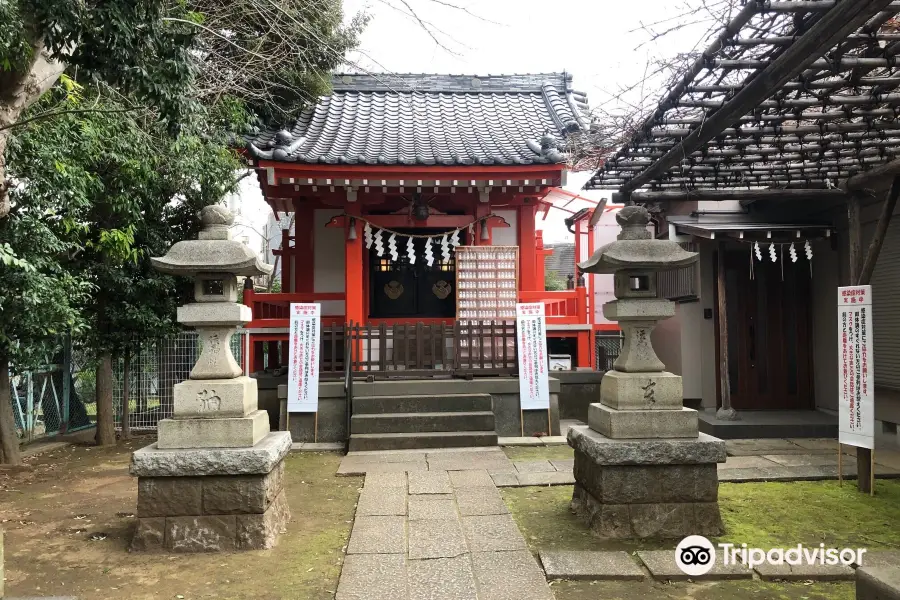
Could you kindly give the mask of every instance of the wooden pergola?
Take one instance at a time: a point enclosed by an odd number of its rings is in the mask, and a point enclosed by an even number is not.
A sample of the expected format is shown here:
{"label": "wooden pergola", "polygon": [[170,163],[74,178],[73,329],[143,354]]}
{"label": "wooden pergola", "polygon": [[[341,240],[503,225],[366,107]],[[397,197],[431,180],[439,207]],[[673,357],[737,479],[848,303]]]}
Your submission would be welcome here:
{"label": "wooden pergola", "polygon": [[[739,11],[664,96],[656,109],[619,151],[609,157],[585,187],[616,190],[613,202],[636,203],[678,200],[837,200],[846,202],[849,227],[849,276],[844,285],[869,284],[900,190],[900,2],[888,0],[746,0]],[[876,232],[864,256],[861,248],[860,203],[867,195],[885,197]],[[857,449],[859,489],[871,490],[871,451]],[[721,369],[722,406],[730,409],[727,369]],[[720,319],[720,337],[727,336],[727,325]]]}

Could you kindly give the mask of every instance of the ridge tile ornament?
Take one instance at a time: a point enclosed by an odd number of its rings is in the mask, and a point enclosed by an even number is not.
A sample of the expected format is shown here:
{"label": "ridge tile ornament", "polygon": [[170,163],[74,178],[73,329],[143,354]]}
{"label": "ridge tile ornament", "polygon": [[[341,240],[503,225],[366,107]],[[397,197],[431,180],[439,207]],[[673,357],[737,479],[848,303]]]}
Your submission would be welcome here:
{"label": "ridge tile ornament", "polygon": [[682,377],[665,371],[652,346],[651,333],[660,320],[674,316],[674,303],[657,297],[656,273],[695,264],[698,254],[686,251],[673,241],[654,239],[648,230],[649,214],[643,206],[626,206],[616,217],[622,229],[617,240],[598,249],[592,257],[577,266],[585,273],[614,274],[615,300],[603,305],[604,316],[619,323],[624,335],[623,349],[612,370],[606,373],[601,381],[599,402],[589,406],[588,425],[570,428],[567,442],[575,449],[573,509],[601,537],[618,538],[682,537],[693,534],[711,536],[722,534],[722,524],[717,501],[718,480],[716,463],[725,461],[725,446],[723,441],[699,433],[697,411],[683,407]]}
{"label": "ridge tile ornament", "polygon": [[178,308],[177,319],[181,324],[198,329],[202,351],[187,380],[174,385],[173,417],[159,421],[157,442],[134,453],[130,472],[138,477],[138,526],[131,544],[134,550],[164,549],[177,552],[199,552],[270,548],[290,517],[283,486],[283,460],[292,445],[289,432],[270,432],[268,412],[258,409],[257,381],[244,375],[232,353],[230,343],[237,327],[251,320],[251,308],[237,303],[237,277],[270,274],[272,267],[263,263],[245,244],[231,239],[229,229],[235,218],[222,206],[208,206],[200,212],[202,228],[197,240],[178,241],[164,257],[150,259],[154,267],[161,272],[194,278],[194,302]]}

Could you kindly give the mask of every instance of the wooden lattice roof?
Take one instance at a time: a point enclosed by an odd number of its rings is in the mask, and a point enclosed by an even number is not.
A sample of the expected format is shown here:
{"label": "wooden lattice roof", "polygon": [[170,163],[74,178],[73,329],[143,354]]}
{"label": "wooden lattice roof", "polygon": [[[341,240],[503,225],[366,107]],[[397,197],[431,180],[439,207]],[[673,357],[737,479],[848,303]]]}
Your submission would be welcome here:
{"label": "wooden lattice roof", "polygon": [[748,188],[832,188],[852,177],[895,160],[900,152],[900,2],[885,0],[747,0],[738,13],[668,93],[627,144],[607,160],[585,187],[618,190],[623,193]]}

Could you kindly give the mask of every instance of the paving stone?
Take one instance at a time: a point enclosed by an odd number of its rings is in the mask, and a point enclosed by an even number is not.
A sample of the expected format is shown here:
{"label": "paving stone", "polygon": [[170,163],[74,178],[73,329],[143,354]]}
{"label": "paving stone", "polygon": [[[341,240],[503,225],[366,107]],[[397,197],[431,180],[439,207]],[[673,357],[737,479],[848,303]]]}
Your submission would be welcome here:
{"label": "paving stone", "polygon": [[343,451],[345,447],[345,443],[329,443],[325,442],[321,443],[313,442],[306,442],[299,444],[300,448],[295,448],[298,444],[292,444],[292,451],[298,450],[304,452],[326,452]]}
{"label": "paving stone", "polygon": [[877,449],[875,453],[875,458],[876,466],[881,465],[900,472],[900,451],[896,450]]}
{"label": "paving stone", "polygon": [[554,466],[557,471],[561,472],[572,473],[574,466],[574,458],[572,459],[566,459],[550,460],[550,463]]}
{"label": "paving stone", "polygon": [[646,575],[642,568],[635,562],[627,552],[555,551],[541,551],[540,559],[548,579],[591,580],[644,580]]}
{"label": "paving stone", "polygon": [[836,466],[838,462],[836,451],[833,455],[814,455],[810,454],[798,455],[789,455],[767,454],[762,457],[780,466],[793,467],[820,466],[832,465]]}
{"label": "paving stone", "polygon": [[365,476],[364,488],[400,488],[406,491],[407,485],[407,474],[404,472],[393,472],[389,473],[372,473]]}
{"label": "paving stone", "polygon": [[360,494],[356,512],[356,516],[388,516],[393,515],[402,516],[407,514],[406,502],[408,497],[404,488],[394,487],[384,488],[364,488]]}
{"label": "paving stone", "polygon": [[788,438],[788,441],[797,446],[806,450],[823,451],[827,450],[832,452],[837,453],[838,444],[838,440],[831,438],[826,439],[820,438]]}
{"label": "paving stone", "polygon": [[857,600],[897,600],[900,596],[900,567],[863,567],[856,571],[855,591]]}
{"label": "paving stone", "polygon": [[479,588],[481,597],[492,600],[554,600],[554,595],[547,583],[544,574],[529,551],[524,550],[511,552],[476,552],[472,554],[473,572]]}
{"label": "paving stone", "polygon": [[336,596],[336,600],[364,600],[381,599],[404,600],[408,598],[407,570],[405,557],[401,554],[360,554],[345,556]]}
{"label": "paving stone", "polygon": [[493,481],[487,471],[483,470],[469,470],[451,471],[449,474],[452,486],[455,488],[470,487],[494,487]]}
{"label": "paving stone", "polygon": [[802,454],[809,453],[809,450],[801,447],[785,439],[742,439],[740,440],[725,440],[727,454],[730,456],[753,456],[767,454]]}
{"label": "paving stone", "polygon": [[781,580],[788,581],[804,581],[808,580],[819,581],[848,581],[854,579],[854,570],[848,565],[823,565],[817,564],[809,565],[805,564],[799,565],[775,565],[763,564],[755,567],[755,571],[759,574],[760,578],[765,581]]}
{"label": "paving stone", "polygon": [[413,462],[425,461],[426,457],[426,453],[421,451],[380,451],[376,452],[354,452],[348,453],[341,462],[360,463],[390,463]]}
{"label": "paving stone", "polygon": [[500,487],[512,487],[518,485],[518,477],[516,473],[492,473],[491,476],[495,486]]}
{"label": "paving stone", "polygon": [[347,552],[349,554],[402,554],[406,552],[405,526],[406,519],[401,516],[360,516],[355,519]]}
{"label": "paving stone", "polygon": [[541,442],[546,446],[554,446],[567,445],[567,435],[561,435],[559,436],[544,436],[540,438]]}
{"label": "paving stone", "polygon": [[900,551],[869,551],[863,555],[862,566],[867,567],[900,567]]}
{"label": "paving stone", "polygon": [[526,543],[513,519],[509,514],[503,515],[477,516],[462,517],[463,528],[470,548],[473,552],[488,552],[521,550],[526,549]]}
{"label": "paving stone", "polygon": [[430,471],[426,472],[414,472],[409,474],[409,494],[448,494],[452,492],[449,478],[446,472],[442,471]]}
{"label": "paving stone", "polygon": [[462,555],[467,553],[467,546],[458,519],[454,519],[409,521],[409,559],[418,559],[450,558]]}
{"label": "paving stone", "polygon": [[773,467],[777,464],[761,456],[729,456],[725,463],[721,463],[718,465],[719,469],[748,468],[768,468]]}
{"label": "paving stone", "polygon": [[508,446],[512,447],[519,446],[542,446],[544,445],[540,438],[534,437],[498,437],[498,445],[503,446]]}
{"label": "paving stone", "polygon": [[518,476],[518,486],[570,485],[575,483],[574,473],[570,472],[554,472],[545,473],[523,473]]}
{"label": "paving stone", "polygon": [[457,519],[458,517],[452,494],[438,495],[434,495],[427,495],[409,496],[408,501],[409,521],[424,520]]}
{"label": "paving stone", "polygon": [[424,454],[414,455],[384,455],[374,456],[348,455],[344,457],[338,470],[338,475],[344,475],[365,474],[371,472],[392,472],[415,471],[427,471],[427,463]]}
{"label": "paving stone", "polygon": [[451,558],[442,558],[430,560],[411,560],[407,566],[409,596],[410,600],[478,600],[474,577],[468,555]]}
{"label": "paving stone", "polygon": [[717,555],[717,564],[706,574],[699,576],[690,576],[686,574],[676,565],[675,550],[661,550],[659,551],[638,551],[637,556],[644,564],[655,579],[662,581],[684,581],[688,579],[698,581],[752,579],[752,571],[742,563],[725,565],[722,556]]}
{"label": "paving stone", "polygon": [[456,491],[456,500],[459,510],[459,514],[463,516],[478,516],[508,514],[509,510],[503,501],[498,490],[494,487],[479,487],[477,488],[461,488]]}
{"label": "paving stone", "polygon": [[540,460],[536,461],[519,461],[513,462],[518,473],[529,473],[552,472],[556,471],[555,467],[551,464],[549,460]]}

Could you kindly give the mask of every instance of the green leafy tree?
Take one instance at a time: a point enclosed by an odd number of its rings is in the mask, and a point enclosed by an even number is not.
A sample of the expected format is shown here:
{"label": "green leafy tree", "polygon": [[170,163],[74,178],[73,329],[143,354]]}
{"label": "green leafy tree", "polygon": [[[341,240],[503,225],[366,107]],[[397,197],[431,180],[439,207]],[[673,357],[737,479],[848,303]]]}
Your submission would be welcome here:
{"label": "green leafy tree", "polygon": [[[112,358],[130,348],[137,337],[148,338],[167,334],[174,328],[174,312],[179,299],[177,282],[152,270],[148,258],[162,254],[176,241],[197,234],[196,212],[204,206],[217,201],[233,188],[239,162],[221,138],[184,133],[174,138],[152,113],[120,110],[121,100],[93,90],[83,98],[79,87],[70,83],[41,100],[33,110],[60,110],[55,118],[36,121],[14,138],[8,152],[10,174],[21,183],[12,190],[12,212],[2,223],[15,251],[25,247],[22,237],[39,238],[25,228],[42,215],[53,213],[54,219],[44,224],[69,244],[69,248],[37,248],[55,257],[52,264],[35,263],[36,248],[22,254],[26,265],[15,270],[45,278],[47,297],[72,289],[86,291],[62,304],[75,314],[66,320],[44,310],[32,311],[36,323],[49,325],[48,336],[76,322],[85,325],[77,338],[95,356],[99,444],[115,442],[112,396]],[[26,348],[33,338],[17,334],[10,342]],[[18,282],[0,275],[0,285],[15,290]],[[24,307],[4,307],[4,315],[20,315]],[[79,112],[75,106],[93,105],[103,110]],[[12,267],[4,274],[14,278]]]}
{"label": "green leafy tree", "polygon": [[566,281],[557,273],[553,271],[546,271],[545,276],[545,291],[562,291],[567,288]]}

